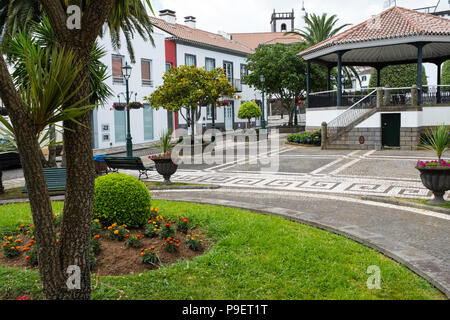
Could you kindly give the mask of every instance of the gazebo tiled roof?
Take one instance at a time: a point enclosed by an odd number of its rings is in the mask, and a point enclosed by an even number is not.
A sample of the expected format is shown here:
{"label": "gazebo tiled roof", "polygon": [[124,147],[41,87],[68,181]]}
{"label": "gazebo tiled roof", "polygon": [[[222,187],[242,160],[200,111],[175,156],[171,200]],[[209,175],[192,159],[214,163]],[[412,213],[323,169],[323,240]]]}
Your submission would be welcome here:
{"label": "gazebo tiled roof", "polygon": [[[331,54],[340,51],[360,50],[343,56],[343,64],[352,64],[371,65],[386,62],[397,63],[414,61],[417,52],[413,48],[406,49],[403,45],[408,44],[410,48],[412,44],[417,42],[428,43],[436,43],[432,46],[424,46],[424,60],[430,60],[444,56],[450,57],[450,19],[440,17],[400,7],[393,7],[372,18],[303,51],[299,55],[308,60],[314,60],[327,63],[335,63],[336,59]],[[376,52],[367,48],[379,48]],[[389,47],[382,49],[383,45]],[[394,48],[397,44],[400,47]]]}

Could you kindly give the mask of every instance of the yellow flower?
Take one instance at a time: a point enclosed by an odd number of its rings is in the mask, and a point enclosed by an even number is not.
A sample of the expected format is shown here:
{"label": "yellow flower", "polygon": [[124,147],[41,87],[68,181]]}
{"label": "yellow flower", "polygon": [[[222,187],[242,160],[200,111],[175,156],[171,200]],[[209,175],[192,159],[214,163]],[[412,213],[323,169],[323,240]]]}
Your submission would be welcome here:
{"label": "yellow flower", "polygon": [[119,232],[118,230],[115,230],[114,233],[115,234],[117,235]]}

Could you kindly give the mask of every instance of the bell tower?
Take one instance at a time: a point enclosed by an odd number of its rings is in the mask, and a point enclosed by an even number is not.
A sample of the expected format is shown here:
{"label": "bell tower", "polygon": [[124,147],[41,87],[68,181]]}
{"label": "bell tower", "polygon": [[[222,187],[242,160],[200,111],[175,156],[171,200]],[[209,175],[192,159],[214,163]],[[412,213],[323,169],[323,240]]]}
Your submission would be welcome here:
{"label": "bell tower", "polygon": [[294,30],[294,25],[295,19],[294,10],[291,11],[293,12],[287,12],[277,13],[274,9],[274,11],[271,18],[271,31],[274,32],[289,32]]}

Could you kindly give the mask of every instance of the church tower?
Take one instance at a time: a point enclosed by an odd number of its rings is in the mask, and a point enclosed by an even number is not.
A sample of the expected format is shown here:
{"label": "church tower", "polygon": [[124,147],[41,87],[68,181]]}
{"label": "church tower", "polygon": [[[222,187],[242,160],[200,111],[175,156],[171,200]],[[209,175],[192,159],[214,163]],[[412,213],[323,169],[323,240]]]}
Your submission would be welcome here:
{"label": "church tower", "polygon": [[276,13],[275,9],[274,11],[271,18],[271,31],[274,32],[289,32],[294,30],[294,23],[295,21],[294,10],[291,12]]}

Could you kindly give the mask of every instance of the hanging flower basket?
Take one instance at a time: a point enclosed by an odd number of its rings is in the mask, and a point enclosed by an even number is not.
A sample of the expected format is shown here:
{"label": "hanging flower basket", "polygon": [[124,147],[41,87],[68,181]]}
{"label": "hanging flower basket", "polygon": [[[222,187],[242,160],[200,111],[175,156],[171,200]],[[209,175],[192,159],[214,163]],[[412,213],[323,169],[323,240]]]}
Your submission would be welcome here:
{"label": "hanging flower basket", "polygon": [[220,105],[225,106],[230,106],[231,102],[228,100],[222,100],[224,101],[219,101]]}
{"label": "hanging flower basket", "polygon": [[118,103],[114,103],[113,106],[114,109],[118,111],[124,111],[126,107],[126,104]]}
{"label": "hanging flower basket", "polygon": [[7,109],[5,107],[1,107],[0,110],[0,115],[3,116],[7,116],[8,114]]}
{"label": "hanging flower basket", "polygon": [[143,104],[139,102],[133,102],[129,104],[128,107],[128,108],[133,109],[139,109],[143,108]]}

